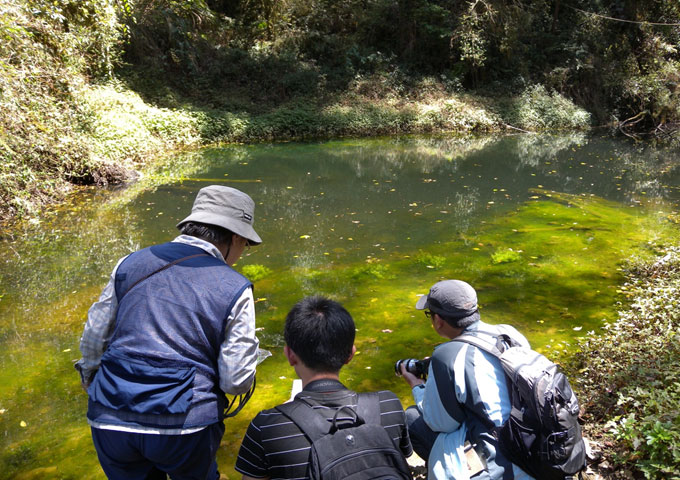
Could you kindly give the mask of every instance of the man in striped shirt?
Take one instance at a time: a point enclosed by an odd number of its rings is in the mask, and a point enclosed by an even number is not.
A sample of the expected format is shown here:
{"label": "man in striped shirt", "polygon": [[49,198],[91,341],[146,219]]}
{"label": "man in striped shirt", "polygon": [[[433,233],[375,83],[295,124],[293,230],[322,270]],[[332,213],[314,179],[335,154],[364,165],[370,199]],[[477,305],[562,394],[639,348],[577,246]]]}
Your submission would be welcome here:
{"label": "man in striped shirt", "polygon": [[[296,304],[287,315],[284,330],[285,345],[284,352],[289,362],[302,382],[303,390],[294,398],[308,402],[321,415],[330,421],[338,409],[344,406],[357,407],[357,393],[346,388],[339,380],[340,368],[351,360],[356,350],[354,345],[355,331],[354,321],[348,311],[337,302],[321,297],[307,297]],[[243,439],[235,469],[243,475],[243,479],[306,479],[309,460],[310,443],[299,427],[276,409],[262,410],[251,422]],[[380,421],[394,442],[405,456],[411,455],[412,449],[405,423],[405,415],[399,399],[391,391],[380,391],[379,395],[380,405]],[[338,417],[351,421],[352,417],[342,412]]]}

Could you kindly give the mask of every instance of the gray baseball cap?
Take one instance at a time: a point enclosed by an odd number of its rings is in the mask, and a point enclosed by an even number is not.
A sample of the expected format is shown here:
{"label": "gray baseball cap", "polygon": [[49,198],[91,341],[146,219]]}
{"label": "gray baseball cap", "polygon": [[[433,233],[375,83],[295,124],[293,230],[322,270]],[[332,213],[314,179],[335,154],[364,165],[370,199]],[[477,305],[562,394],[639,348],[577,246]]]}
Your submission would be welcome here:
{"label": "gray baseball cap", "polygon": [[251,245],[261,244],[262,240],[252,227],[254,219],[254,211],[255,205],[250,196],[236,189],[220,185],[212,185],[200,189],[195,199],[190,215],[177,224],[177,229],[187,222],[196,222],[219,226],[239,235],[248,240]]}
{"label": "gray baseball cap", "polygon": [[464,281],[456,280],[445,280],[437,283],[432,286],[428,294],[421,296],[416,304],[416,309],[422,310],[427,309],[439,314],[456,320],[466,318],[478,312],[477,295],[473,287]]}

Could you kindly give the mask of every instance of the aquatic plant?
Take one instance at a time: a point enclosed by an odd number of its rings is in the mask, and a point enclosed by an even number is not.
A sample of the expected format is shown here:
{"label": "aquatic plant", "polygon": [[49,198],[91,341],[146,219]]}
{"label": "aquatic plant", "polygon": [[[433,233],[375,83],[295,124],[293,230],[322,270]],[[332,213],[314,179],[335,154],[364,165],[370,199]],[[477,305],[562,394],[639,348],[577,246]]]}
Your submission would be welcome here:
{"label": "aquatic plant", "polygon": [[521,255],[519,251],[516,251],[511,248],[501,248],[492,253],[492,263],[496,264],[505,263],[510,263],[518,261],[521,259]]}
{"label": "aquatic plant", "polygon": [[389,273],[389,266],[387,265],[376,263],[367,263],[367,264],[358,266],[353,268],[351,274],[352,278],[356,279],[365,278],[384,279],[388,277]]}
{"label": "aquatic plant", "polygon": [[241,271],[251,282],[255,282],[264,278],[268,276],[272,273],[271,269],[263,265],[259,264],[253,264],[249,265],[245,265],[241,267]]}
{"label": "aquatic plant", "polygon": [[441,268],[445,265],[447,260],[444,256],[436,255],[426,252],[419,252],[415,258],[416,262],[421,265],[431,269],[437,269]]}

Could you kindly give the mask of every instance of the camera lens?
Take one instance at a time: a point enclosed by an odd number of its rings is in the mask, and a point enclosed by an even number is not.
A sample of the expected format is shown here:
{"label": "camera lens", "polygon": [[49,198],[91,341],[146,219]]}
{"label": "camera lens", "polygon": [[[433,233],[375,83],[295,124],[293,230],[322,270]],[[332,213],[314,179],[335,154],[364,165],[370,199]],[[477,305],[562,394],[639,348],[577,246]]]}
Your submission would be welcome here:
{"label": "camera lens", "polygon": [[406,371],[420,378],[425,379],[427,375],[427,371],[429,366],[429,359],[420,360],[413,358],[405,359],[398,360],[395,364],[394,368],[397,375],[401,376],[401,365],[403,364]]}

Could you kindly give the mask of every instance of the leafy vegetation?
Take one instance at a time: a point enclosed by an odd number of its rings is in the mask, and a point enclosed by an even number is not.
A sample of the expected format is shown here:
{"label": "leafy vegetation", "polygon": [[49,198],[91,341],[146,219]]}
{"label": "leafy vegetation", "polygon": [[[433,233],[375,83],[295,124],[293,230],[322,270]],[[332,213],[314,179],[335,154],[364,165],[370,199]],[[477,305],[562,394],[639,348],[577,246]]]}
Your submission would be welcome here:
{"label": "leafy vegetation", "polygon": [[617,321],[604,325],[602,333],[596,335],[592,332],[579,341],[576,352],[572,351],[566,365],[579,392],[584,414],[587,436],[596,441],[606,456],[601,468],[606,475],[614,471],[639,472],[649,479],[680,479],[680,373],[677,368],[677,360],[680,356],[680,310],[678,306],[680,295],[680,246],[661,249],[657,260],[634,260],[625,270],[628,280],[619,292],[625,299]]}

